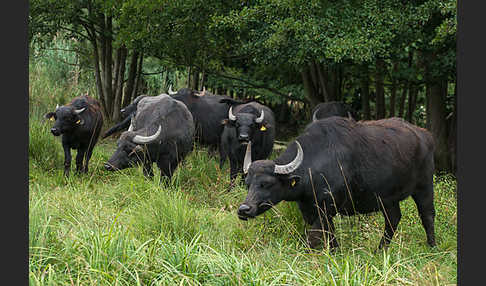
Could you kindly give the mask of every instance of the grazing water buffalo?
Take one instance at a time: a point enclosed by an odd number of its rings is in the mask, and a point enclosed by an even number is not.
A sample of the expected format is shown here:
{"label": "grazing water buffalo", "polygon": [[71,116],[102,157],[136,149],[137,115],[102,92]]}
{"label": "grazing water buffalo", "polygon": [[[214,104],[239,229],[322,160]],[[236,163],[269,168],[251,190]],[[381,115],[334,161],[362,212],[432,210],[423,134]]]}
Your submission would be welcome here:
{"label": "grazing water buffalo", "polygon": [[123,132],[117,142],[117,148],[112,156],[105,164],[105,168],[110,171],[127,168],[137,164],[143,164],[144,175],[148,177],[153,177],[152,164],[155,162],[159,168],[162,176],[166,176],[170,178],[177,167],[187,154],[191,152],[193,147],[194,125],[192,115],[184,104],[176,100],[165,94],[142,98],[138,103],[136,113],[132,120],[128,131]]}
{"label": "grazing water buffalo", "polygon": [[312,225],[307,237],[310,247],[315,248],[320,246],[323,231],[331,247],[336,248],[338,244],[334,236],[333,218],[336,214],[351,215],[381,211],[385,218],[385,231],[378,248],[386,247],[391,240],[401,217],[399,202],[410,196],[414,199],[430,246],[435,246],[434,229],[435,210],[433,201],[434,141],[431,133],[398,118],[357,122],[351,119],[340,117],[330,117],[309,124],[301,135],[275,160],[263,160],[251,162],[249,144],[245,158],[244,170],[247,174],[245,182],[248,187],[248,194],[245,201],[238,209],[238,217],[244,220],[257,216],[283,200],[296,201],[306,223]]}
{"label": "grazing water buffalo", "polygon": [[128,105],[124,108],[120,110],[121,117],[123,118],[122,121],[117,124],[104,133],[103,137],[101,138],[103,139],[117,132],[128,128],[130,124],[132,117],[135,116],[138,102],[143,98],[147,96],[148,95],[141,95],[139,96],[133,100],[133,102]]}
{"label": "grazing water buffalo", "polygon": [[251,144],[251,151],[252,158],[259,160],[268,158],[272,152],[275,136],[275,122],[274,115],[271,109],[257,102],[240,103],[231,99],[224,99],[220,101],[231,106],[228,111],[228,120],[225,120],[224,129],[221,138],[221,153],[223,158],[228,155],[230,163],[230,178],[232,183],[239,173],[242,173],[243,161],[245,154],[246,146]]}
{"label": "grazing water buffalo", "polygon": [[103,123],[103,116],[100,109],[100,104],[94,99],[86,95],[82,95],[74,98],[69,104],[61,106],[56,106],[55,111],[45,114],[45,118],[56,122],[51,129],[51,133],[55,136],[62,136],[62,144],[65,156],[64,165],[64,174],[68,177],[71,164],[71,149],[77,149],[76,162],[76,171],[85,173],[88,172],[88,166],[92,153],[94,147],[98,139]]}
{"label": "grazing water buffalo", "polygon": [[358,119],[356,113],[349,105],[342,102],[332,101],[320,103],[313,108],[312,115],[312,121],[314,121],[325,118],[333,116],[338,116],[351,118]]}

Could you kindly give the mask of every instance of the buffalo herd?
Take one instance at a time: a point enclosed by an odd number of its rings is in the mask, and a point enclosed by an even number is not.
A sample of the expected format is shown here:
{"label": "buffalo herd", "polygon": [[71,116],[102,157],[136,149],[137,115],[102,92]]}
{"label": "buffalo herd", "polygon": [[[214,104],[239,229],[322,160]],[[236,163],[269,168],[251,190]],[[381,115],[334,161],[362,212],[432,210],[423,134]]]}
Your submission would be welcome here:
{"label": "buffalo herd", "polygon": [[[373,212],[381,212],[385,219],[384,232],[378,247],[388,247],[401,218],[400,201],[411,196],[416,204],[426,236],[428,245],[435,246],[434,223],[435,216],[433,182],[434,166],[434,139],[431,133],[400,118],[392,118],[377,120],[358,120],[356,112],[341,102],[321,103],[314,108],[308,126],[273,160],[269,159],[273,149],[277,127],[274,114],[269,107],[255,101],[246,102],[235,100],[230,97],[183,88],[174,93],[170,88],[168,93],[155,96],[140,95],[121,111],[122,120],[103,134],[104,138],[121,131],[116,148],[110,159],[103,165],[107,171],[115,171],[141,164],[145,177],[153,177],[152,164],[156,163],[160,170],[160,174],[170,179],[177,167],[192,150],[195,142],[206,147],[212,156],[219,152],[219,164],[222,169],[225,159],[229,158],[231,187],[240,174],[248,190],[246,198],[237,209],[238,219],[245,220],[256,217],[282,201],[296,201],[304,222],[311,227],[306,231],[308,244],[312,248],[323,246],[334,250],[338,245],[334,232],[333,218],[338,214],[348,216]],[[71,160],[71,149],[77,149],[76,168],[77,172],[87,172],[89,161],[103,125],[100,103],[86,95],[74,98],[69,104],[56,107],[55,111],[47,113],[45,117],[55,122],[50,132],[56,136],[62,135],[62,145],[65,153],[64,174],[69,175]]]}

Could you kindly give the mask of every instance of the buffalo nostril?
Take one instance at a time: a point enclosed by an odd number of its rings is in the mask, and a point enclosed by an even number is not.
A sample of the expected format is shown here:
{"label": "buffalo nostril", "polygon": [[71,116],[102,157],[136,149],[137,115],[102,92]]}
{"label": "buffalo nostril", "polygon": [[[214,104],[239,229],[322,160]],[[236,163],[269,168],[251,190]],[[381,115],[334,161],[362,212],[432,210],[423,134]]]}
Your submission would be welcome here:
{"label": "buffalo nostril", "polygon": [[249,136],[244,134],[240,134],[238,137],[239,141],[247,141],[249,140]]}
{"label": "buffalo nostril", "polygon": [[238,209],[238,213],[243,214],[247,213],[251,208],[247,205],[246,204],[242,204]]}

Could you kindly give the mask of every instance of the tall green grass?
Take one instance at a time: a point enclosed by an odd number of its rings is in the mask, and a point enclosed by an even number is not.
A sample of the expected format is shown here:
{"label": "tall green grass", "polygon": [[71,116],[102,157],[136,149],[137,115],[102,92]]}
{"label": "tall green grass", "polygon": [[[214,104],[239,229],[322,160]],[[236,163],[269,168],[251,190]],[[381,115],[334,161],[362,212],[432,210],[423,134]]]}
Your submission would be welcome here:
{"label": "tall green grass", "polygon": [[380,214],[345,217],[337,216],[335,222],[340,248],[335,252],[308,249],[305,243],[305,226],[295,202],[283,202],[263,215],[247,222],[237,219],[236,209],[246,196],[246,190],[241,184],[229,192],[229,166],[219,169],[217,158],[210,157],[204,149],[198,146],[179,167],[170,182],[160,178],[158,171],[152,181],[144,178],[141,168],[132,168],[113,173],[103,170],[103,164],[116,148],[114,139],[101,140],[95,147],[88,174],[73,174],[67,178],[63,176],[63,155],[60,140],[49,133],[50,123],[40,116],[57,101],[68,100],[73,95],[65,85],[70,85],[69,81],[57,86],[38,62],[37,67],[31,70],[30,94],[31,114],[29,125],[29,281],[31,285],[330,285],[445,285],[457,283],[457,261],[456,182],[453,176],[445,174],[435,177],[435,194],[437,247],[432,249],[427,246],[425,234],[413,202],[410,198],[401,203],[403,215],[396,234],[388,251],[378,251],[377,247],[383,231],[384,221]]}

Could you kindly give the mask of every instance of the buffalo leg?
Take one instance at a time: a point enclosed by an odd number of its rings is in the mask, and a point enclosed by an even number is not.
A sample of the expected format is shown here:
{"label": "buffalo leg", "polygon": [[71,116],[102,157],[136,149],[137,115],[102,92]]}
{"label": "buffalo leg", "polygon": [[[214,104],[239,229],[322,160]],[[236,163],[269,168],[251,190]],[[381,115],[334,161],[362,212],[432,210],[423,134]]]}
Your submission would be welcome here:
{"label": "buffalo leg", "polygon": [[432,247],[436,245],[435,239],[434,228],[435,210],[433,200],[433,186],[431,182],[427,187],[418,189],[418,191],[414,194],[412,196],[417,207],[421,220],[423,226],[425,230],[427,237],[427,243]]}
{"label": "buffalo leg", "polygon": [[65,157],[64,162],[64,174],[65,176],[69,176],[70,169],[72,157],[71,156],[71,151],[69,146],[64,144],[63,145],[64,153]]}
{"label": "buffalo leg", "polygon": [[[320,219],[316,219],[312,225],[310,230],[308,232],[307,237],[308,243],[310,248],[316,249],[321,243],[324,236],[325,236],[325,241],[329,243],[330,250],[336,249],[339,245],[336,238],[334,234],[334,229],[333,218],[332,216],[329,216],[322,218],[322,224]],[[323,232],[325,233],[323,237]]]}
{"label": "buffalo leg", "polygon": [[239,166],[238,161],[230,158],[230,180],[232,184],[233,184],[238,174],[240,168],[242,168],[242,166]]}
{"label": "buffalo leg", "polygon": [[227,150],[224,144],[219,144],[219,166],[221,170],[223,169],[224,165],[227,155]]}
{"label": "buffalo leg", "polygon": [[379,249],[381,249],[388,246],[393,237],[394,233],[396,230],[399,222],[401,218],[401,214],[400,207],[398,202],[388,206],[384,206],[382,210],[385,220],[385,227],[384,234],[381,240],[379,245]]}
{"label": "buffalo leg", "polygon": [[159,167],[161,172],[161,177],[164,176],[168,177],[169,179],[170,180],[177,167],[178,163],[177,160],[170,160],[166,159],[163,164],[158,164]]}
{"label": "buffalo leg", "polygon": [[76,159],[76,171],[79,172],[83,172],[83,161],[85,156],[86,150],[85,148],[79,148],[77,152]]}
{"label": "buffalo leg", "polygon": [[216,157],[217,155],[217,151],[215,146],[213,145],[209,145],[208,148],[208,155],[212,157]]}
{"label": "buffalo leg", "polygon": [[152,166],[152,162],[146,161],[143,165],[143,173],[145,177],[152,179],[154,175]]}
{"label": "buffalo leg", "polygon": [[90,146],[86,152],[85,156],[85,160],[83,172],[86,173],[88,172],[88,166],[90,159],[92,155],[93,149],[94,146]]}

